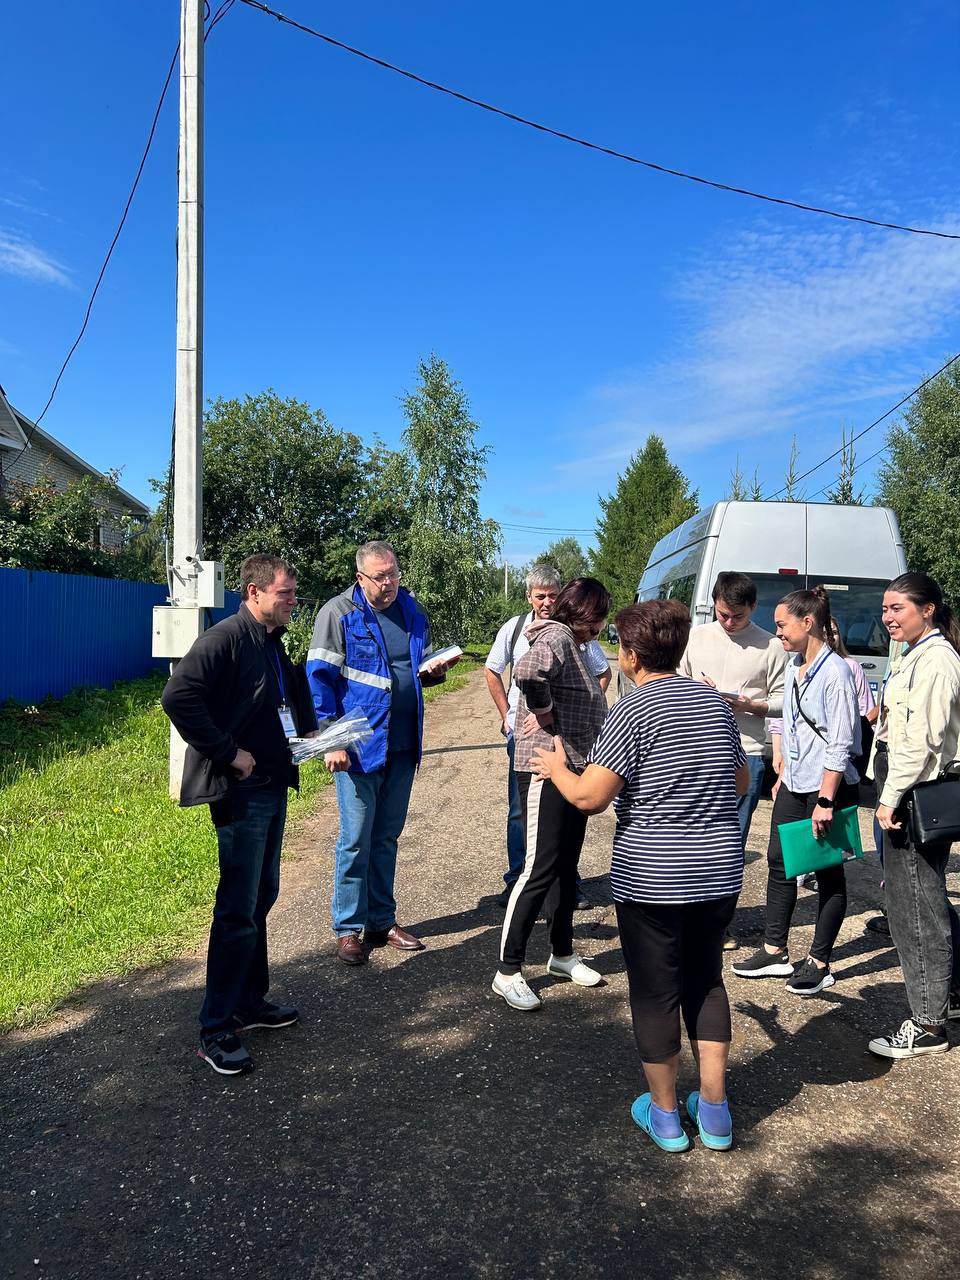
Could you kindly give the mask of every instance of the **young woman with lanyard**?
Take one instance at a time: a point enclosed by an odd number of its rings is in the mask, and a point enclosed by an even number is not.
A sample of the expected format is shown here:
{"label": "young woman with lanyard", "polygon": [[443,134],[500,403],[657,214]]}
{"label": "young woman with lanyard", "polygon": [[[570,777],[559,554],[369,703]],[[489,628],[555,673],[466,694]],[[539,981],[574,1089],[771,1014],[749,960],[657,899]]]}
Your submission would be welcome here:
{"label": "young woman with lanyard", "polygon": [[827,832],[835,810],[857,804],[859,775],[850,760],[860,752],[859,708],[853,675],[848,665],[828,646],[831,618],[827,593],[820,587],[790,593],[779,602],[775,611],[776,632],[788,654],[794,655],[786,668],[783,721],[771,723],[771,734],[782,737],[782,750],[773,752],[780,762],[767,856],[768,874],[764,944],[753,956],[732,966],[734,973],[744,978],[787,977],[787,988],[800,996],[812,996],[835,983],[828,962],[846,912],[847,897],[843,865],[817,872],[818,906],[815,933],[809,955],[795,967],[790,963],[787,944],[789,928],[797,897],[797,881],[786,877],[778,825],[807,818],[816,837]]}
{"label": "young woman with lanyard", "polygon": [[[881,691],[880,716],[887,733],[886,742],[876,741],[871,762],[878,786],[877,820],[884,833],[885,895],[891,935],[897,948],[911,1014],[894,1034],[871,1039],[868,1048],[879,1057],[902,1058],[946,1051],[950,1046],[945,1033],[945,1020],[960,1017],[960,920],[948,897],[945,878],[951,842],[945,840],[914,844],[908,828],[904,802],[915,785],[960,769],[960,628],[934,579],[919,573],[905,573],[890,583],[883,597],[883,619],[892,639],[907,646],[891,669]],[[884,754],[886,767],[876,767]]]}

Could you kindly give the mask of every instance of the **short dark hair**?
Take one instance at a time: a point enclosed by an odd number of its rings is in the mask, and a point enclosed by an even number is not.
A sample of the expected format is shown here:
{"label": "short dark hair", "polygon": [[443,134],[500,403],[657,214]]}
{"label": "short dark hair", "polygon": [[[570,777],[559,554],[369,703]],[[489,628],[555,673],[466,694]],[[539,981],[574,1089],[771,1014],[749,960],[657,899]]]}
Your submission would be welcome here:
{"label": "short dark hair", "polygon": [[754,607],[757,602],[757,588],[750,576],[739,572],[727,571],[719,573],[713,587],[712,597],[715,604],[719,600],[735,608]]}
{"label": "short dark hair", "polygon": [[678,600],[650,600],[628,606],[618,613],[615,620],[621,647],[633,651],[645,671],[656,672],[676,671],[688,640],[691,626],[689,610]]}
{"label": "short dark hair", "polygon": [[585,625],[605,619],[610,610],[610,596],[603,584],[596,579],[588,577],[579,577],[571,580],[559,592],[550,618],[571,627]]}
{"label": "short dark hair", "polygon": [[242,599],[247,600],[251,584],[259,590],[264,590],[270,586],[278,574],[284,573],[294,578],[296,577],[296,570],[283,558],[263,553],[257,553],[247,557],[242,563],[240,569],[240,587]]}

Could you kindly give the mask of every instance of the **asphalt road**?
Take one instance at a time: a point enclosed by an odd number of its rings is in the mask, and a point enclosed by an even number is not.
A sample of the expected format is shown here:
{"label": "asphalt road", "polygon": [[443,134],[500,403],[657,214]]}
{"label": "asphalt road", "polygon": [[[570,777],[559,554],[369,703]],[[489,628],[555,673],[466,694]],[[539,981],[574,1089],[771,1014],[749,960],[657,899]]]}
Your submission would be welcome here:
{"label": "asphalt road", "polygon": [[[577,916],[578,946],[606,976],[603,986],[587,991],[545,976],[547,945],[542,926],[533,935],[528,976],[545,1001],[536,1014],[517,1014],[490,992],[502,916],[492,903],[502,872],[506,758],[480,672],[466,687],[429,707],[426,753],[402,844],[398,877],[400,922],[424,937],[429,949],[410,957],[381,949],[358,971],[336,962],[329,926],[330,873],[337,818],[332,792],[290,838],[281,900],[272,916],[273,996],[298,1002],[303,1024],[287,1031],[250,1033],[258,1070],[244,1079],[220,1079],[194,1055],[203,948],[163,966],[90,988],[39,1029],[0,1040],[0,1276],[84,1279],[209,1277],[299,1280],[345,1276],[589,1280],[594,1277],[924,1277],[957,1274],[960,1252],[960,1023],[952,1026],[953,1053],[892,1065],[866,1053],[869,1036],[895,1028],[906,1014],[896,953],[862,926],[877,901],[875,859],[852,869],[850,910],[834,958],[837,986],[816,999],[795,998],[777,981],[728,980],[736,1025],[729,1089],[737,1133],[731,1153],[661,1154],[632,1124],[628,1110],[640,1080],[607,881],[612,818],[591,819],[581,867],[596,907]],[[756,815],[737,931],[755,942],[761,924],[768,803]],[[798,957],[810,940],[815,896],[802,893],[791,948]]]}

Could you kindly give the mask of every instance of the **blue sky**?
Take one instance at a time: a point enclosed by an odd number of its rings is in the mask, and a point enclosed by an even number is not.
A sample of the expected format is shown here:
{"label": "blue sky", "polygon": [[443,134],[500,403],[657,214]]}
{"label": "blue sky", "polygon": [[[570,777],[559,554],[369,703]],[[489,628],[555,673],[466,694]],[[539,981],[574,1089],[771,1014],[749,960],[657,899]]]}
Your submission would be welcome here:
{"label": "blue sky", "polygon": [[[704,189],[562,143],[435,94],[324,45],[238,3],[207,42],[205,395],[238,396],[269,387],[322,408],[334,424],[397,445],[403,424],[397,397],[413,385],[418,358],[436,350],[464,385],[490,453],[483,513],[507,524],[542,526],[544,533],[505,528],[504,553],[519,563],[565,529],[590,529],[628,457],[656,430],[705,503],[724,496],[735,458],[771,492],[781,486],[794,433],[806,468],[837,447],[841,425],[863,427],[960,348],[960,243],[873,230]],[[468,3],[276,0],[280,11],[427,77],[602,144],[733,184],[883,219],[959,232],[960,10],[949,0],[822,2],[790,7],[740,3]],[[73,337],[127,194],[179,29],[176,0],[32,3],[6,13],[0,114],[7,125],[0,163],[0,381],[18,409],[36,416]],[[173,398],[177,125],[174,81],[140,188],[86,333],[43,425],[98,468],[123,467],[123,486],[149,501],[148,478],[166,470]],[[809,497],[835,478],[833,463],[806,482]],[[858,445],[861,459],[882,445],[880,428]]]}

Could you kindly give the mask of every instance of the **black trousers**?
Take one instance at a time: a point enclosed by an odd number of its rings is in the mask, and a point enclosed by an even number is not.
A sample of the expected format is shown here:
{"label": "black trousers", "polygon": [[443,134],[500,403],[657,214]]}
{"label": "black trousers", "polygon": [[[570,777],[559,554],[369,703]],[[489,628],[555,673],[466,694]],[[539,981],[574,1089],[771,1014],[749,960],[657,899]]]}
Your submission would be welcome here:
{"label": "black trousers", "polygon": [[549,922],[550,943],[554,955],[570,956],[573,946],[573,918],[577,888],[577,868],[586,828],[587,816],[563,798],[552,782],[524,772],[517,773],[526,841],[524,865],[511,891],[501,935],[500,971],[507,974],[519,972],[524,961],[527,942],[542,908]]}
{"label": "black trousers", "polygon": [[[797,885],[794,878],[786,878],[778,824],[811,818],[820,792],[794,793],[781,784],[774,805],[767,855],[768,867],[765,942],[780,949],[786,949],[790,924],[797,900]],[[846,912],[847,896],[843,864],[817,871],[818,901],[816,929],[810,955],[821,962],[828,963]],[[859,790],[854,784],[841,783],[835,798],[836,810],[858,804]]]}
{"label": "black trousers", "polygon": [[628,979],[634,1033],[641,1061],[653,1063],[665,1062],[680,1052],[680,1013],[690,1039],[729,1043],[731,1039],[730,1009],[722,975],[722,945],[724,933],[732,920],[738,894],[717,899],[683,904],[656,904],[618,901],[616,908],[620,938]]}

